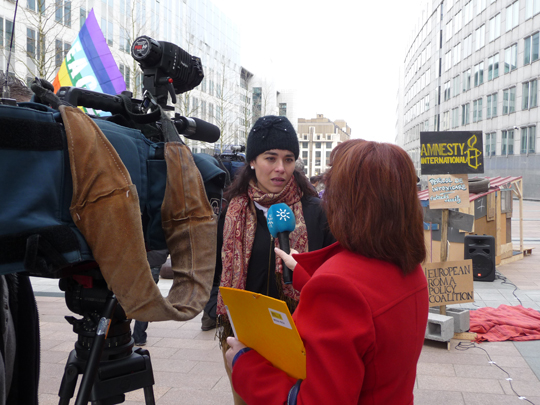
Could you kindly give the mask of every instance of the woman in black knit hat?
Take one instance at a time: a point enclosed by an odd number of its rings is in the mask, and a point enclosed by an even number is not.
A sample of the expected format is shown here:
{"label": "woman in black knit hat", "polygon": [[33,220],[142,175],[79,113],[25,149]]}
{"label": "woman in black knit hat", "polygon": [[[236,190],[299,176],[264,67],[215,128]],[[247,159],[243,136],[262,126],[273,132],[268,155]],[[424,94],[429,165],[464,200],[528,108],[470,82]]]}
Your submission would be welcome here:
{"label": "woman in black knit hat", "polygon": [[[295,230],[290,233],[290,248],[300,252],[313,251],[329,245],[335,241],[329,230],[326,217],[320,205],[320,200],[304,173],[294,169],[299,153],[299,142],[295,131],[288,118],[279,116],[266,116],[258,119],[249,134],[247,142],[246,165],[240,170],[231,186],[226,190],[225,197],[229,202],[220,219],[218,227],[218,250],[216,266],[215,285],[243,289],[286,301],[292,314],[297,305],[299,294],[291,285],[283,282],[283,266],[281,260],[274,254],[274,248],[278,246],[277,240],[273,240],[267,225],[266,216],[269,207],[275,204],[286,203],[294,213],[296,224]],[[217,333],[224,354],[228,348],[226,338],[232,335],[231,326],[226,313],[222,298],[218,295],[217,311],[218,321]],[[246,404],[233,390],[235,405]],[[230,379],[232,373],[224,362]]]}

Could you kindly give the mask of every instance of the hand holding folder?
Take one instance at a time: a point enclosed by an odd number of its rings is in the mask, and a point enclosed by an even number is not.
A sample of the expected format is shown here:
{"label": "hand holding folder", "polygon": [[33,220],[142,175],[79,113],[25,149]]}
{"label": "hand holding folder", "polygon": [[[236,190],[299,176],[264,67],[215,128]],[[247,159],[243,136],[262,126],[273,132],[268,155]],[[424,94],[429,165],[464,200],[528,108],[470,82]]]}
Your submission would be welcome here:
{"label": "hand holding folder", "polygon": [[287,306],[285,302],[266,296],[248,291],[225,287],[220,287],[220,291],[225,304],[233,332],[239,341],[255,350],[269,361],[277,368],[282,370],[292,377],[298,379],[306,379],[306,355],[304,346]]}

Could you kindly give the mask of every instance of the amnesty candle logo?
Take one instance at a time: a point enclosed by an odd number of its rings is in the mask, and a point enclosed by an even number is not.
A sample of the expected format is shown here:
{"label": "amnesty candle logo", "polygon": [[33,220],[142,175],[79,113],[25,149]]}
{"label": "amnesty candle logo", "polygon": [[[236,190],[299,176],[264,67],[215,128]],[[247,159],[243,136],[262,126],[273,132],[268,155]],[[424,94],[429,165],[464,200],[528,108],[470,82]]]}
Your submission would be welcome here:
{"label": "amnesty candle logo", "polygon": [[482,131],[446,131],[444,132],[420,132],[421,150],[421,167],[422,175],[437,174],[455,174],[484,173]]}

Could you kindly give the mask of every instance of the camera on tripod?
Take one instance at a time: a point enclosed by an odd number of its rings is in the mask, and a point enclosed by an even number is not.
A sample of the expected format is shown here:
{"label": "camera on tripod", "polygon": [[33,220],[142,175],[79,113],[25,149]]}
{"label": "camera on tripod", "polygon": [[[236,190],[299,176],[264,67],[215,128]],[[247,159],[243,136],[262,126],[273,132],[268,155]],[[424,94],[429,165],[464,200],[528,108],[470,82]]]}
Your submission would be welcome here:
{"label": "camera on tripod", "polygon": [[139,63],[144,75],[143,80],[143,87],[148,91],[154,95],[160,105],[167,105],[167,92],[171,97],[173,104],[177,102],[175,94],[180,94],[193,89],[200,84],[204,77],[203,69],[200,58],[191,55],[172,43],[162,41],[158,41],[146,36],[139,36],[133,43],[131,49],[131,55]]}
{"label": "camera on tripod", "polygon": [[[75,194],[75,177],[70,170],[72,154],[58,110],[65,103],[112,112],[110,119],[84,117],[91,125],[81,126],[79,135],[101,132],[117,154],[129,175],[129,187],[135,187],[136,193],[121,194],[127,196],[138,195],[136,222],[140,211],[144,240],[148,250],[166,249],[168,240],[162,228],[162,207],[167,184],[174,182],[167,174],[173,173],[164,156],[167,142],[178,142],[188,153],[181,166],[183,171],[197,173],[188,191],[192,206],[209,197],[207,185],[225,178],[225,172],[205,158],[192,155],[180,139],[178,132],[195,141],[216,142],[220,135],[218,127],[199,119],[176,116],[172,120],[163,112],[174,108],[167,106],[168,95],[175,102],[175,95],[195,88],[204,77],[200,58],[191,56],[176,45],[142,36],[133,43],[133,55],[143,70],[143,100],[135,100],[129,92],[114,96],[72,87],[62,87],[55,96],[46,82],[38,79],[32,86],[37,101],[19,106],[0,105],[0,126],[4,129],[0,144],[0,171],[14,174],[0,179],[0,216],[3,224],[0,234],[0,274],[25,271],[34,276],[60,279],[60,289],[64,291],[67,306],[72,312],[82,315],[82,319],[68,318],[79,338],[68,359],[59,394],[61,404],[67,404],[73,396],[78,376],[83,375],[76,403],[118,404],[124,401],[124,392],[144,388],[147,404],[153,404],[153,374],[148,350],[134,349],[129,320],[117,299],[138,293],[135,289],[119,288],[117,292],[104,277],[106,265],[95,259],[83,233],[73,221],[70,210],[71,196]],[[191,305],[176,302],[173,310],[188,308],[183,315],[189,319],[204,307],[203,294],[198,290],[191,295]],[[212,275],[207,279],[207,268],[198,267],[204,276],[193,275],[193,286],[210,291]],[[195,246],[191,253],[207,257],[209,262],[215,257],[215,246],[207,242],[204,246]],[[207,217],[202,203],[203,209],[200,224],[205,225],[203,217],[214,223],[210,203]],[[117,267],[124,273],[134,272],[133,267],[124,264]],[[144,278],[141,270],[132,279],[140,280]],[[133,233],[125,235],[135,247]],[[208,264],[203,260],[192,260],[200,266]],[[177,183],[188,184],[183,176]],[[99,175],[107,176],[111,173],[104,170]],[[107,233],[98,238],[108,238]]]}

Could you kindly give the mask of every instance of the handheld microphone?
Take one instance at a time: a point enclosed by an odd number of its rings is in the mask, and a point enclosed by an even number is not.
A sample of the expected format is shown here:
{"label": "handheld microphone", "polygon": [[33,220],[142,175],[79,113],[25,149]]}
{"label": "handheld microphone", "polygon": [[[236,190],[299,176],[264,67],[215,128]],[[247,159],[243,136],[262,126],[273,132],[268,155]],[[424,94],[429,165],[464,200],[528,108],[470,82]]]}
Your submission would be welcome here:
{"label": "handheld microphone", "polygon": [[[278,237],[280,248],[288,254],[290,254],[289,237],[290,232],[294,231],[296,223],[295,221],[295,217],[290,207],[283,203],[281,203],[272,205],[268,210],[267,215],[267,222],[269,230],[273,237]],[[283,278],[285,284],[292,284],[291,270],[283,262]]]}
{"label": "handheld microphone", "polygon": [[220,137],[220,129],[214,125],[201,119],[195,118],[182,117],[177,112],[173,121],[179,133],[183,135],[189,139],[211,143],[218,141]]}

